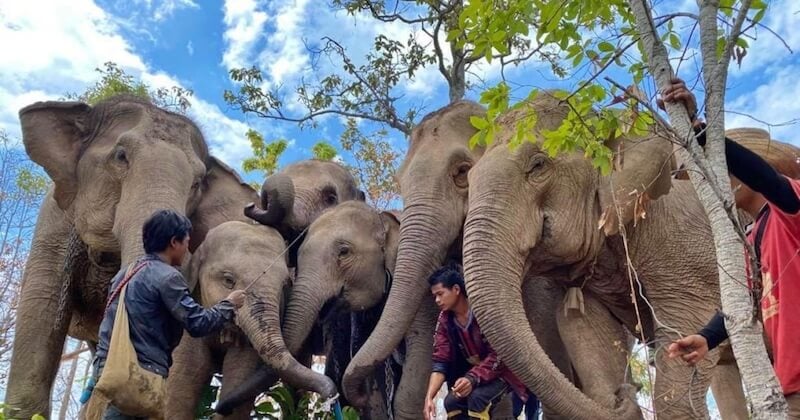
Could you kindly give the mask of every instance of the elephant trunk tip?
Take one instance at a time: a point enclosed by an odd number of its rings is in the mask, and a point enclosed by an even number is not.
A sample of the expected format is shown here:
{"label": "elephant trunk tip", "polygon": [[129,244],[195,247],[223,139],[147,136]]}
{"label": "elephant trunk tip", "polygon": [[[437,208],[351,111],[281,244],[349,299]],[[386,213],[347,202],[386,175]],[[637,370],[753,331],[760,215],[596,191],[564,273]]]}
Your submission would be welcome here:
{"label": "elephant trunk tip", "polygon": [[371,372],[371,366],[354,367],[350,366],[347,370],[342,380],[342,388],[344,396],[351,405],[357,408],[362,408],[367,406],[368,401],[368,397],[362,388],[364,385],[360,378],[366,378]]}

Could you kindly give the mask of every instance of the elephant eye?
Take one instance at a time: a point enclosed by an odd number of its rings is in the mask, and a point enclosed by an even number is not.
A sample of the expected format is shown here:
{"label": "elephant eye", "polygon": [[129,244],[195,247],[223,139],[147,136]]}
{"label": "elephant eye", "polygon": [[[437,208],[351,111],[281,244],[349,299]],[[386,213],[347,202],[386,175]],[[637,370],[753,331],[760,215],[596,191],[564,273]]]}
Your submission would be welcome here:
{"label": "elephant eye", "polygon": [[124,163],[128,163],[128,161],[126,153],[124,149],[122,148],[117,148],[114,153],[114,158],[117,162]]}
{"label": "elephant eye", "polygon": [[338,257],[341,258],[345,257],[349,255],[351,251],[350,246],[345,244],[341,244],[338,249]]}
{"label": "elephant eye", "polygon": [[335,189],[329,187],[325,187],[322,192],[324,201],[326,205],[331,206],[338,204],[338,196]]}
{"label": "elephant eye", "polygon": [[462,188],[467,188],[469,184],[468,183],[468,173],[471,168],[472,164],[468,162],[463,162],[456,166],[453,172],[453,178],[455,183],[457,187]]}
{"label": "elephant eye", "polygon": [[543,154],[537,153],[536,155],[532,156],[529,162],[525,173],[529,176],[534,176],[540,172],[545,166],[547,159]]}
{"label": "elephant eye", "polygon": [[225,271],[227,272],[223,272],[223,286],[229,289],[232,289],[235,285],[236,284],[236,280],[232,273]]}

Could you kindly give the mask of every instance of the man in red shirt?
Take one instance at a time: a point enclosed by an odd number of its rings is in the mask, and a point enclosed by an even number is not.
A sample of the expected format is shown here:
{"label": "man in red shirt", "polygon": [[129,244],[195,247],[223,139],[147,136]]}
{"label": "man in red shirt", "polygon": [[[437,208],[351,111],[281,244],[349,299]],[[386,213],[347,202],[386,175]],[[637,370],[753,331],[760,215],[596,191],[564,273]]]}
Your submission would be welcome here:
{"label": "man in red shirt", "polygon": [[[774,368],[789,406],[789,418],[800,420],[800,322],[800,223],[800,180],[791,179],[779,174],[769,163],[748,149],[726,138],[725,151],[737,206],[756,220],[747,240],[754,245],[763,278],[763,290],[761,304],[763,322],[769,345],[772,349]],[[698,334],[688,336],[671,344],[668,349],[670,358],[680,356],[690,364],[696,363],[727,337],[722,313],[718,312]],[[675,79],[671,87],[664,92],[663,100],[667,102],[683,102],[691,115],[696,115],[696,99],[680,79]],[[702,130],[702,123],[696,121],[694,125],[700,131],[697,138],[701,146],[705,146],[705,136]],[[795,156],[787,156],[783,159],[799,164]]]}
{"label": "man in red shirt", "polygon": [[424,416],[426,420],[435,420],[435,406],[433,400],[443,383],[447,381],[451,391],[446,397],[444,403],[448,418],[471,419],[490,419],[491,408],[500,400],[510,387],[524,403],[527,399],[527,393],[524,386],[518,378],[498,360],[497,355],[481,332],[468,303],[462,274],[459,266],[446,266],[433,273],[428,280],[437,305],[441,310],[436,328],[433,358],[433,366],[425,401]]}

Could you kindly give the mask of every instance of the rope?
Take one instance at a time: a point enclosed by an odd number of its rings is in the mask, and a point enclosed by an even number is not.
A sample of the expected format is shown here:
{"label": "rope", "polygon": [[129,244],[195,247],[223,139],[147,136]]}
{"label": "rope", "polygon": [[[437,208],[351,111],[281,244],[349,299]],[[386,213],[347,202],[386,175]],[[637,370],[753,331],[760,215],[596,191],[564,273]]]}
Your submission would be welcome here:
{"label": "rope", "polygon": [[276,264],[278,260],[282,258],[290,248],[302,238],[303,238],[309,227],[307,227],[276,257],[275,257],[267,267],[249,284],[243,289],[244,292],[248,291],[254,284]]}

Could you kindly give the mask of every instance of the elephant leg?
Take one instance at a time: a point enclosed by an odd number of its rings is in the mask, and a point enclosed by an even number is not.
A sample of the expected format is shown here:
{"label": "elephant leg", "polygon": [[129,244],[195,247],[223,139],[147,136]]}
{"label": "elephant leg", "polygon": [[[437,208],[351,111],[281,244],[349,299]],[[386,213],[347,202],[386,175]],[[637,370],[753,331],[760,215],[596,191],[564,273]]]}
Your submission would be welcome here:
{"label": "elephant leg", "polygon": [[[229,348],[226,353],[223,364],[223,382],[220,399],[227,397],[230,392],[235,390],[253,374],[261,363],[261,359],[255,349],[248,345],[246,346],[238,346]],[[253,398],[235,408],[231,414],[224,416],[218,414],[213,418],[218,419],[242,420],[250,419],[250,414],[253,408],[255,399]]]}
{"label": "elephant leg", "polygon": [[590,293],[584,293],[584,315],[572,310],[565,316],[562,302],[557,312],[558,329],[573,365],[581,383],[583,392],[601,405],[611,408],[615,406],[617,392],[625,381],[625,373],[629,354],[628,335],[625,329],[601,302]]}
{"label": "elephant leg", "polygon": [[194,338],[184,332],[179,344],[173,352],[173,364],[170,370],[166,385],[165,418],[170,419],[193,419],[204,387],[209,384],[213,373],[213,363],[210,349],[204,340],[199,338]]}
{"label": "elephant leg", "polygon": [[720,359],[714,370],[712,378],[711,387],[721,418],[726,420],[730,419],[735,420],[745,420],[749,418],[749,413],[745,396],[743,390],[741,377],[729,344],[720,345]]}
{"label": "elephant leg", "polygon": [[59,301],[66,278],[62,274],[64,268],[70,225],[64,212],[58,208],[51,191],[44,199],[39,214],[23,278],[17,312],[17,320],[13,343],[13,349],[6,393],[6,405],[18,418],[28,418],[38,413],[48,417],[50,413],[50,393],[58,368],[70,319],[68,307],[61,315],[61,322],[55,322],[59,317]]}
{"label": "elephant leg", "polygon": [[[540,278],[530,279],[526,278],[522,286],[524,308],[531,328],[544,350],[556,366],[570,381],[575,382],[571,362],[565,346],[559,334],[556,315],[564,296],[563,288],[547,278]],[[563,418],[546,406],[542,409],[545,419],[551,420]]]}
{"label": "elephant leg", "polygon": [[432,367],[432,361],[433,337],[438,311],[429,293],[424,298],[409,330],[405,337],[406,347],[406,355],[401,378],[393,402],[395,419],[419,419],[424,406],[425,394],[427,390],[427,385]]}

